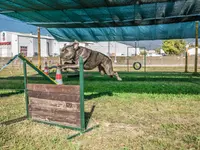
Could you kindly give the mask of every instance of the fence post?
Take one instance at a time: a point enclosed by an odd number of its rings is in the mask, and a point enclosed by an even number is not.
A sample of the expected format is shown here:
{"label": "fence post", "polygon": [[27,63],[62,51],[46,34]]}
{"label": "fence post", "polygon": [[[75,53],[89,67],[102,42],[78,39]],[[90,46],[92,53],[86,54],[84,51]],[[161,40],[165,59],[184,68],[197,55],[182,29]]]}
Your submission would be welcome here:
{"label": "fence post", "polygon": [[85,129],[85,119],[84,104],[84,74],[83,63],[83,59],[81,56],[79,59],[79,70],[80,68],[79,73],[80,91],[80,108],[81,122],[81,130],[84,131]]}
{"label": "fence post", "polygon": [[186,47],[185,56],[185,71],[187,74],[188,70],[188,51],[189,45],[187,43]]}
{"label": "fence post", "polygon": [[146,72],[146,50],[144,50],[144,72]]}
{"label": "fence post", "polygon": [[26,61],[23,61],[23,65],[24,75],[24,91],[25,95],[26,109],[26,115],[28,119],[29,117],[29,112],[28,107],[29,103],[27,91],[27,72],[26,65]]}
{"label": "fence post", "polygon": [[194,73],[197,73],[197,69],[198,59],[198,33],[199,23],[200,22],[196,21],[196,26],[195,30],[196,28],[195,33],[195,60],[194,69]]}
{"label": "fence post", "polygon": [[38,27],[38,68],[41,69],[41,44],[40,41],[41,43],[40,38],[40,27]]}
{"label": "fence post", "polygon": [[129,47],[127,47],[127,72],[129,72]]}

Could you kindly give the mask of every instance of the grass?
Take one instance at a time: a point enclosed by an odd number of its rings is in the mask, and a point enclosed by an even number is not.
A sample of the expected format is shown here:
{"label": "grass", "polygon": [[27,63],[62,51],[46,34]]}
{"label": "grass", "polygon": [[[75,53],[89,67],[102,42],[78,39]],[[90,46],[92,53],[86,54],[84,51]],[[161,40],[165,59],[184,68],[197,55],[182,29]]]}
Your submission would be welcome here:
{"label": "grass", "polygon": [[[0,125],[0,149],[7,150],[17,150],[21,149],[34,150],[41,149],[68,150],[130,150],[134,149],[145,150],[161,150],[165,149],[169,150],[180,149],[193,149],[200,150],[200,118],[199,114],[200,110],[200,76],[194,76],[190,73],[172,72],[147,72],[149,73],[137,72],[132,73],[122,72],[119,73],[123,80],[122,82],[117,82],[115,78],[103,77],[95,72],[86,72],[87,76],[85,79],[85,111],[90,112],[91,108],[94,107],[94,111],[89,121],[89,127],[97,123],[101,126],[70,141],[66,140],[67,136],[78,132],[71,130],[37,123],[27,120],[17,123],[5,126],[6,125]],[[16,118],[25,115],[25,104],[23,90],[23,76],[19,75],[14,77],[9,77],[5,72],[0,75],[0,122]],[[37,75],[33,75],[28,78],[28,83],[49,83],[45,80]],[[64,78],[65,84],[78,84],[78,78],[67,78],[64,73]],[[50,75],[54,78],[54,72]]]}

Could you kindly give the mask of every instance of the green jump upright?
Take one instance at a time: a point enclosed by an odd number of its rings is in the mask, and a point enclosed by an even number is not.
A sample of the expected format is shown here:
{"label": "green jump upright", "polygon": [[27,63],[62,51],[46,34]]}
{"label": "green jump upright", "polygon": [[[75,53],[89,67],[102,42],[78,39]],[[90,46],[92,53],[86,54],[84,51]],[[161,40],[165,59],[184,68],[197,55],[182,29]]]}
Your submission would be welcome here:
{"label": "green jump upright", "polygon": [[81,122],[81,130],[84,131],[86,127],[85,124],[85,119],[84,104],[84,72],[83,63],[83,59],[81,56],[79,59],[79,67],[80,71],[79,75],[80,89],[80,108]]}
{"label": "green jump upright", "polygon": [[23,65],[24,75],[24,91],[25,95],[26,109],[26,115],[28,119],[29,117],[29,112],[28,107],[29,103],[27,89],[27,74],[26,61],[23,61]]}

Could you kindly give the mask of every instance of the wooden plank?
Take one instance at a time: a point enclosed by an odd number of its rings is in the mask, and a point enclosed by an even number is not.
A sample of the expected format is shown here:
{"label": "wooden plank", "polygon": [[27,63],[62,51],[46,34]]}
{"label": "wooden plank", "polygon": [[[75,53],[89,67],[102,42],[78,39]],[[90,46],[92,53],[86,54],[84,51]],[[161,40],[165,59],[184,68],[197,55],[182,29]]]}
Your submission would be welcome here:
{"label": "wooden plank", "polygon": [[48,114],[46,115],[42,115],[39,113],[31,113],[31,117],[32,119],[36,119],[36,118],[44,121],[48,121],[51,122],[51,121],[55,122],[59,122],[72,124],[77,125],[79,126],[80,124],[80,119],[72,119],[74,120],[64,117],[65,116],[60,116],[58,117],[52,116]]}
{"label": "wooden plank", "polygon": [[80,95],[65,94],[57,93],[42,92],[40,91],[28,91],[29,98],[31,97],[43,99],[56,100],[62,101],[73,102],[80,102]]}
{"label": "wooden plank", "polygon": [[32,119],[37,119],[35,118],[40,119],[46,121],[55,121],[53,122],[57,121],[59,122],[73,124],[80,125],[80,116],[79,114],[81,113],[75,113],[73,114],[68,112],[66,113],[67,112],[59,113],[55,113],[50,111],[46,111],[43,109],[44,110],[29,109],[30,115]]}
{"label": "wooden plank", "polygon": [[29,98],[30,104],[31,106],[38,107],[36,106],[41,107],[48,107],[52,109],[57,109],[73,112],[80,112],[80,104],[78,103],[74,103],[63,101],[58,101],[52,100],[40,99],[31,97]]}
{"label": "wooden plank", "polygon": [[46,121],[60,124],[61,125],[67,125],[76,127],[80,127],[80,119],[75,120],[71,120],[66,118],[60,117],[54,117],[47,115],[40,116],[42,115],[38,114],[35,114],[35,113],[31,115],[31,118],[34,120],[42,121]]}
{"label": "wooden plank", "polygon": [[45,115],[46,114],[47,114],[58,117],[61,116],[67,117],[73,119],[80,118],[80,113],[78,112],[73,112],[64,110],[57,108],[45,107],[37,105],[29,105],[29,112],[32,112],[37,113],[37,112]]}
{"label": "wooden plank", "polygon": [[61,85],[45,84],[27,84],[27,89],[33,91],[41,91],[45,92],[58,93],[66,93],[70,94],[74,95],[72,94],[77,94],[77,96],[80,92],[80,86],[78,85]]}
{"label": "wooden plank", "polygon": [[55,123],[61,125],[73,127],[77,127],[80,128],[80,124],[78,123],[74,124],[74,123],[63,122],[55,121],[50,120],[52,121],[50,121],[44,118],[41,118],[36,115],[31,118],[34,120],[39,121],[43,121],[51,123]]}

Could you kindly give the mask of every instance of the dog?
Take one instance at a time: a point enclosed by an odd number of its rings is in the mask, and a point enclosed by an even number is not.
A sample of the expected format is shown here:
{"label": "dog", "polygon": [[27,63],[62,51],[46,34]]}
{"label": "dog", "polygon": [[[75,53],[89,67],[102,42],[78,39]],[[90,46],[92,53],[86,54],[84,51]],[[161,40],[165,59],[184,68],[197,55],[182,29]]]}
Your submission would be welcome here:
{"label": "dog", "polygon": [[64,64],[59,67],[64,68],[69,68],[74,69],[78,68],[79,60],[80,55],[83,59],[84,67],[85,70],[91,70],[97,67],[98,67],[98,69],[101,74],[102,75],[106,74],[111,77],[116,76],[117,80],[121,81],[122,80],[119,76],[118,73],[113,71],[113,67],[111,58],[99,52],[80,46],[79,47],[79,43],[76,42],[71,45],[65,46],[60,50],[60,58]]}

